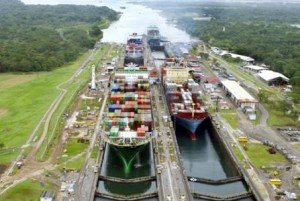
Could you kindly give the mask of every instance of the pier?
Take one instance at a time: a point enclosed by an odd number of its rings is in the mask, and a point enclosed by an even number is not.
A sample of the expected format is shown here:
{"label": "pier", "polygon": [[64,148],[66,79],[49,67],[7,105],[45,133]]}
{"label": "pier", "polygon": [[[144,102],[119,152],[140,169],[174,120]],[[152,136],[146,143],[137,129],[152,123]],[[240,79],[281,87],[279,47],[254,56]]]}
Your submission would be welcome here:
{"label": "pier", "polygon": [[241,176],[236,176],[223,179],[217,180],[208,179],[204,178],[194,177],[188,176],[188,180],[192,182],[202,183],[216,185],[220,185],[224,184],[231,183],[239,181],[243,181],[243,177]]}
{"label": "pier", "polygon": [[223,197],[212,195],[203,194],[194,192],[195,193],[192,193],[194,197],[195,198],[208,200],[213,201],[234,201],[243,199],[252,197],[252,193],[251,192],[247,192],[235,195],[224,197]]}
{"label": "pier", "polygon": [[155,160],[157,168],[157,174],[159,175],[157,178],[159,199],[164,201],[167,200],[176,200],[181,201],[192,200],[193,198],[189,188],[188,181],[183,168],[177,143],[174,128],[173,130],[173,125],[169,118],[167,121],[163,119],[163,116],[170,116],[165,99],[163,91],[160,85],[154,85],[151,90],[152,108],[153,115],[154,119],[154,146]]}
{"label": "pier", "polygon": [[135,195],[130,195],[128,196],[116,194],[110,193],[104,193],[97,191],[96,190],[95,196],[98,197],[106,198],[108,199],[120,201],[129,201],[142,200],[150,198],[154,198],[158,196],[157,192],[143,194]]}
{"label": "pier", "polygon": [[139,177],[137,178],[129,179],[125,179],[114,177],[99,175],[98,179],[101,180],[105,181],[109,181],[119,183],[136,183],[143,182],[152,181],[156,180],[156,176]]}

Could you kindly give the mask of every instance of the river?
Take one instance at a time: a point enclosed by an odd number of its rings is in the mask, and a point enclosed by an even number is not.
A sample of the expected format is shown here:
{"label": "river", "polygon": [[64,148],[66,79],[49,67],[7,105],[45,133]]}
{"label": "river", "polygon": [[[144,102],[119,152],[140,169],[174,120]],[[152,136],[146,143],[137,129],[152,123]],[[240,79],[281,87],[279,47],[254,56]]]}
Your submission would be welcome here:
{"label": "river", "polygon": [[[106,6],[112,9],[123,13],[118,21],[112,23],[108,29],[103,30],[104,34],[102,41],[105,42],[110,42],[125,43],[128,35],[135,32],[139,34],[146,33],[147,27],[155,25],[155,26],[159,27],[161,34],[167,38],[171,42],[189,42],[193,39],[185,32],[177,28],[161,15],[161,11],[152,9],[142,5],[127,3],[121,0],[60,0],[49,0],[45,1],[31,0],[23,0],[24,3],[33,4],[48,4],[52,5],[61,4],[94,5],[99,6]],[[121,9],[121,7],[126,7],[125,9]]]}

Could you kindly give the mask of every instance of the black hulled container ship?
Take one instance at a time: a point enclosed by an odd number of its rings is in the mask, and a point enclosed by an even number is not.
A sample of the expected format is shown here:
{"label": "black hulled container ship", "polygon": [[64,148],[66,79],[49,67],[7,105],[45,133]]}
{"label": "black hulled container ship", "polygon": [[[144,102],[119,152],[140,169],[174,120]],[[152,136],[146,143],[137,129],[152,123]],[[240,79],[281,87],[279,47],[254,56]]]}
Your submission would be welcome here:
{"label": "black hulled container ship", "polygon": [[159,28],[155,26],[151,26],[147,28],[147,42],[150,47],[151,51],[164,51],[165,48],[164,45],[162,36],[160,34]]}
{"label": "black hulled container ship", "polygon": [[189,69],[184,67],[168,67],[163,69],[163,73],[164,87],[169,111],[175,124],[185,129],[189,135],[192,140],[196,140],[197,136],[196,135],[197,131],[202,123],[208,116],[208,114],[205,109],[201,96],[202,95],[200,85],[190,78]]}

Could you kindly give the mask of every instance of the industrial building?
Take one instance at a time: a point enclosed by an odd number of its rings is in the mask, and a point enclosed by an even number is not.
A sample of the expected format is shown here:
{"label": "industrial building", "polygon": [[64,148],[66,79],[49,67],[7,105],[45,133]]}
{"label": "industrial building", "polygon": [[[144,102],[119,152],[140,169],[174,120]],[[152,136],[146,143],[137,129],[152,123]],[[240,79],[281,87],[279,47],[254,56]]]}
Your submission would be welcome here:
{"label": "industrial building", "polygon": [[211,77],[207,77],[204,81],[203,85],[204,85],[205,90],[209,91],[213,91],[217,89],[217,88],[220,83],[220,81],[218,77],[214,76],[209,76]]}
{"label": "industrial building", "polygon": [[227,53],[225,54],[221,54],[221,56],[223,56],[227,55],[232,57],[233,58],[237,59],[241,59],[241,60],[250,64],[254,62],[255,60],[252,58],[247,56],[231,53]]}
{"label": "industrial building", "polygon": [[226,93],[236,105],[242,108],[248,106],[254,109],[255,109],[256,105],[259,102],[235,81],[228,80],[224,80],[221,82],[223,86]]}
{"label": "industrial building", "polygon": [[43,191],[40,196],[40,201],[54,201],[55,200],[55,196],[54,192],[50,191]]}
{"label": "industrial building", "polygon": [[247,70],[254,73],[259,73],[264,70],[267,70],[267,68],[261,66],[253,65],[245,65],[247,66],[243,66],[243,69]]}
{"label": "industrial building", "polygon": [[288,83],[289,82],[289,78],[280,73],[269,70],[264,70],[257,74],[257,75],[260,79],[269,85],[284,85]]}
{"label": "industrial building", "polygon": [[169,68],[167,68],[166,71],[164,80],[169,82],[173,82],[178,84],[182,84],[187,80],[188,80],[190,76],[189,69],[185,68],[171,67]]}

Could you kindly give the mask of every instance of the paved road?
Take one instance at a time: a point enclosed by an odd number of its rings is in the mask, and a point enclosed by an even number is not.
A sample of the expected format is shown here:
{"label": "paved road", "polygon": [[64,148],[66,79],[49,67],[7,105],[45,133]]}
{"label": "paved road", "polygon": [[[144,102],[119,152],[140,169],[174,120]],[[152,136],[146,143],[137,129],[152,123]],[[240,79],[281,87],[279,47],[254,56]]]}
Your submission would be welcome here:
{"label": "paved road", "polygon": [[[81,172],[80,175],[78,182],[77,180],[78,187],[76,191],[76,200],[85,201],[86,201],[90,200],[90,196],[94,193],[92,192],[94,188],[92,185],[94,185],[95,176],[94,170],[93,166],[95,165],[94,161],[92,162],[90,158],[91,155],[97,138],[99,135],[101,127],[103,114],[106,104],[108,97],[108,92],[109,92],[107,88],[105,88],[104,91],[103,96],[104,98],[102,104],[95,127],[93,135],[88,148],[84,167]],[[107,75],[102,76],[101,74],[105,72],[105,68],[101,68],[101,70],[99,73],[100,76],[96,77],[101,80],[102,79],[107,78]],[[107,53],[108,57],[115,46],[112,45]],[[107,58],[103,64],[108,62]]]}
{"label": "paved road", "polygon": [[[188,187],[186,177],[183,173],[181,165],[179,162],[178,154],[175,147],[177,142],[174,139],[171,133],[173,128],[169,128],[170,122],[165,122],[161,116],[168,115],[167,107],[163,100],[164,100],[163,93],[160,88],[160,84],[152,87],[152,93],[154,96],[155,106],[156,106],[153,110],[153,114],[156,118],[155,126],[158,122],[158,127],[154,127],[157,129],[159,135],[156,136],[158,142],[161,142],[163,146],[163,153],[160,152],[158,155],[164,155],[164,161],[159,161],[163,168],[161,172],[161,178],[163,196],[162,200],[182,200],[182,201],[191,199]],[[160,101],[160,95],[163,98]],[[173,147],[171,151],[170,147]]]}
{"label": "paved road", "polygon": [[246,169],[246,170],[251,177],[252,178],[249,178],[251,181],[259,191],[260,195],[262,196],[264,201],[266,201],[270,200],[270,196],[268,191],[267,189],[262,183],[258,175],[252,165],[247,153],[245,151],[241,146],[237,139],[237,138],[234,134],[235,132],[233,128],[229,125],[227,121],[226,121],[218,114],[216,114],[215,117],[218,121],[222,125],[224,130],[228,135],[234,143],[238,149],[241,154],[242,154],[244,158],[246,163],[248,164],[249,168]]}

